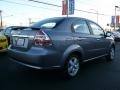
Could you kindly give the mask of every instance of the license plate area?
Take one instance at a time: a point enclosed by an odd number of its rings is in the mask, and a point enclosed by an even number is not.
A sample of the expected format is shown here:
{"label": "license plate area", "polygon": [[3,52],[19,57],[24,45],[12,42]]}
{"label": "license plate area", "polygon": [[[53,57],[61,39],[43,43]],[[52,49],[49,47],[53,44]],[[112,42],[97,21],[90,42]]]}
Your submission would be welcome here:
{"label": "license plate area", "polygon": [[14,37],[13,40],[13,45],[16,47],[27,48],[28,46],[28,38],[16,37]]}
{"label": "license plate area", "polygon": [[20,38],[19,38],[17,42],[17,46],[24,46],[25,40],[26,39]]}

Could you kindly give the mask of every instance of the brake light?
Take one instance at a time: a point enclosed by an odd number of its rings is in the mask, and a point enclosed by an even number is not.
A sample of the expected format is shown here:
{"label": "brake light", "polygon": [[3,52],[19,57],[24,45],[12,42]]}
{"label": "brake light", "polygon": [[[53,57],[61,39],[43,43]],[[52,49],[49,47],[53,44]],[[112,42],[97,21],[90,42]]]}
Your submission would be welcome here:
{"label": "brake light", "polygon": [[38,46],[51,45],[52,45],[52,43],[50,39],[47,34],[43,31],[38,31],[36,34],[35,39],[34,37],[35,45]]}

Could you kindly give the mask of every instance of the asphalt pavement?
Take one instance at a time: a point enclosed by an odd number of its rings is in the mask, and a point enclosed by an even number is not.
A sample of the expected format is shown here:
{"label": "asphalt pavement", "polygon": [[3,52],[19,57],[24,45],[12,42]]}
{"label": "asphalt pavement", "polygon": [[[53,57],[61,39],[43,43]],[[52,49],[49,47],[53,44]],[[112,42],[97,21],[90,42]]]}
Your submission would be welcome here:
{"label": "asphalt pavement", "polygon": [[93,61],[90,61],[82,65],[80,75],[77,77],[70,80],[66,80],[61,77],[61,72],[60,74],[59,70],[38,70],[30,68],[23,66],[11,61],[8,57],[6,53],[0,53],[0,90],[120,90],[120,43],[117,43],[116,46],[116,53],[115,60],[112,62],[107,62],[105,58],[101,58]]}

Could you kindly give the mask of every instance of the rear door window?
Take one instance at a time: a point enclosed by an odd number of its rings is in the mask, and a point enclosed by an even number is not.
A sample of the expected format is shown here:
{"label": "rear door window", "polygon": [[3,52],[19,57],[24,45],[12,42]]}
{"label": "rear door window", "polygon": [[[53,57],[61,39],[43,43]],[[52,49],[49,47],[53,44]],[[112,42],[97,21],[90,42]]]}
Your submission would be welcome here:
{"label": "rear door window", "polygon": [[78,33],[89,34],[90,34],[90,32],[87,24],[85,20],[80,20],[76,22],[75,22],[73,26],[74,31]]}

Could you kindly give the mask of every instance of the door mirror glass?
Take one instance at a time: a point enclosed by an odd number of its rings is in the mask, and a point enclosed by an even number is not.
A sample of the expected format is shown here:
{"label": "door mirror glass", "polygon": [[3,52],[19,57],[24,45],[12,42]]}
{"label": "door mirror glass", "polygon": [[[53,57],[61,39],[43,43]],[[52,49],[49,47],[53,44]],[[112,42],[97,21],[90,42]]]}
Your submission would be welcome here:
{"label": "door mirror glass", "polygon": [[106,37],[110,37],[112,33],[110,32],[106,32]]}

